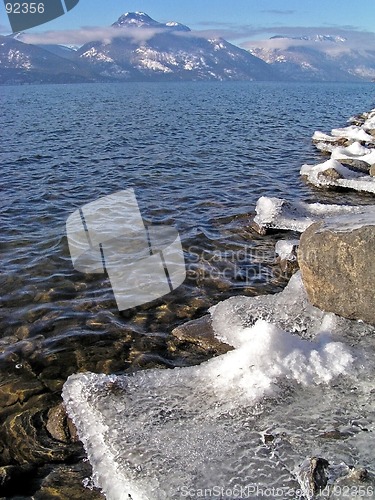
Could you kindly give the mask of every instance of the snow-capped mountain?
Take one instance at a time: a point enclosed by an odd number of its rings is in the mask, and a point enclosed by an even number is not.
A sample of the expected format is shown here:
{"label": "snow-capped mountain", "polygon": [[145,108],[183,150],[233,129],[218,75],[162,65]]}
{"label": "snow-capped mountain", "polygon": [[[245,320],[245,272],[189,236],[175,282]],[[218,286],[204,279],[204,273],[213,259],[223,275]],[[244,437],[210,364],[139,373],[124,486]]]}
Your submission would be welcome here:
{"label": "snow-capped mountain", "polygon": [[109,27],[93,31],[93,39],[96,34],[101,38],[89,42],[80,47],[76,47],[77,40],[64,40],[64,45],[34,45],[22,42],[22,35],[0,36],[0,83],[105,81],[200,80],[263,80],[306,81],[373,81],[375,77],[375,51],[359,49],[344,37],[330,34],[302,35],[297,37],[275,36],[268,40],[246,43],[246,51],[220,38],[206,38],[183,24],[173,21],[161,23],[142,12],[127,12]]}
{"label": "snow-capped mountain", "polygon": [[160,23],[154,20],[144,12],[127,12],[121,16],[116,22],[111,25],[114,27],[119,27],[121,28],[126,27],[130,28],[135,27],[141,27],[163,29],[167,29],[175,31],[180,31],[191,32],[190,28],[178,22],[172,21],[165,23]]}
{"label": "snow-capped mountain", "polygon": [[247,48],[251,54],[261,59],[284,74],[286,78],[291,80],[320,81],[372,81],[375,77],[375,52],[370,50],[359,50],[351,45],[350,41],[341,36],[316,34],[312,36],[289,37],[283,36],[275,36],[265,41],[259,41],[247,44]]}
{"label": "snow-capped mountain", "polygon": [[172,21],[161,23],[142,12],[124,13],[112,26],[105,29],[105,41],[94,41],[87,43],[76,50],[69,49],[69,43],[65,45],[34,45],[22,43],[22,35],[2,37],[0,49],[0,83],[95,81],[204,80],[276,80],[280,78],[278,72],[260,59],[220,38],[208,39],[191,32],[190,28],[180,23]]}
{"label": "snow-capped mountain", "polygon": [[123,14],[112,26],[119,31],[109,42],[89,42],[78,50],[78,57],[85,62],[98,77],[116,80],[253,80],[274,80],[278,78],[277,72],[259,59],[253,56],[247,51],[239,48],[222,39],[207,39],[193,33],[188,27],[176,22],[159,23],[144,13],[137,12]]}
{"label": "snow-capped mountain", "polygon": [[331,35],[325,35],[317,34],[313,36],[307,35],[305,35],[297,37],[288,37],[281,35],[276,35],[270,38],[270,40],[280,39],[293,40],[300,40],[309,41],[322,42],[327,41],[336,43],[343,42],[347,41],[347,38],[341,36]]}
{"label": "snow-capped mountain", "polygon": [[37,46],[24,43],[20,41],[14,36],[0,36],[0,83],[64,83],[87,82],[92,81],[91,74],[79,63],[57,55]]}

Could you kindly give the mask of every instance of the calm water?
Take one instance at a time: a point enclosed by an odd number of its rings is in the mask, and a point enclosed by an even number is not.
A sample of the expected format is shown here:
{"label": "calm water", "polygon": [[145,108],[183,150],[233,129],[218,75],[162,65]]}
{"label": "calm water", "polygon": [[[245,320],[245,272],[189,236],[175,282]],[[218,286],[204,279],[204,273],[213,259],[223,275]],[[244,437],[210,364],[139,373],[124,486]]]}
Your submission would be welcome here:
{"label": "calm water", "polygon": [[[91,344],[108,341],[110,333],[126,331],[145,338],[166,334],[177,324],[203,314],[212,303],[237,292],[254,294],[277,291],[285,282],[272,276],[274,237],[260,238],[249,231],[249,217],[259,196],[268,195],[316,201],[370,202],[372,197],[324,193],[303,185],[298,174],[301,164],[321,159],[311,144],[311,136],[316,129],[324,130],[343,125],[348,117],[374,106],[374,85],[243,83],[169,83],[165,84],[74,85],[2,87],[1,195],[0,202],[1,224],[1,328],[3,361],[16,365],[27,357],[19,347],[27,339],[43,358],[52,353],[79,349],[82,340],[95,334]],[[172,224],[180,230],[190,277],[179,290],[162,300],[133,312],[118,313],[107,277],[82,275],[72,268],[65,233],[65,220],[75,209],[100,197],[130,187],[134,187],[145,221]],[[219,269],[228,263],[214,261],[219,251],[237,254],[244,249],[247,257],[223,275]],[[144,339],[136,352],[153,350]],[[75,339],[74,347],[63,340]]]}

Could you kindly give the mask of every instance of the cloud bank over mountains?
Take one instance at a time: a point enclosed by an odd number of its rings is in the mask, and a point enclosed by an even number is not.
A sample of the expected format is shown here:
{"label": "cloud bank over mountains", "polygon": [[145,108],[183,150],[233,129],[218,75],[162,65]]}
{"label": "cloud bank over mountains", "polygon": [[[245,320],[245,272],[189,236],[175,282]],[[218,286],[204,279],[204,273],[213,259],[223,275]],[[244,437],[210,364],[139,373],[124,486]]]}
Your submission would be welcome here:
{"label": "cloud bank over mountains", "polygon": [[[141,12],[123,14],[110,27],[83,27],[78,30],[50,31],[39,33],[22,33],[15,36],[0,36],[0,83],[44,82],[44,67],[49,74],[48,81],[54,81],[55,76],[48,67],[59,68],[58,57],[65,70],[64,75],[59,75],[56,81],[76,81],[83,78],[87,81],[181,80],[272,80],[295,81],[373,81],[375,77],[375,33],[360,31],[352,26],[326,26],[303,28],[294,26],[262,27],[244,24],[239,26],[229,22],[210,23],[210,29],[205,29],[207,23],[201,22],[202,29],[194,30],[180,23],[172,21],[161,23]],[[280,16],[286,16],[288,11],[279,11]],[[49,62],[52,53],[56,58]],[[37,67],[37,75],[32,76]],[[67,58],[71,64],[66,64]]]}

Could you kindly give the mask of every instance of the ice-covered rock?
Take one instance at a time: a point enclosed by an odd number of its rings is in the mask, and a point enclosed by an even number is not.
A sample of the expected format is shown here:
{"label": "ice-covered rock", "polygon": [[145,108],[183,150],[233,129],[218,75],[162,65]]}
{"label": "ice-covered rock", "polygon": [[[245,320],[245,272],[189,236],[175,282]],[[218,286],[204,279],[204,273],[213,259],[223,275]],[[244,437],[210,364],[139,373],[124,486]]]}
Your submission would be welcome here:
{"label": "ice-covered rock", "polygon": [[363,146],[358,142],[353,142],[350,146],[346,147],[337,147],[333,148],[331,154],[331,158],[340,162],[346,165],[349,165],[357,170],[362,171],[368,173],[371,165],[375,164],[375,150],[367,148]]}
{"label": "ice-covered rock", "polygon": [[361,126],[351,125],[347,127],[332,129],[331,134],[335,137],[344,138],[353,141],[358,141],[368,143],[374,143],[374,137],[367,133],[365,131]]}
{"label": "ice-covered rock", "polygon": [[[356,172],[346,167],[336,160],[332,158],[324,162],[316,165],[308,165],[306,164],[301,167],[300,174],[310,183],[318,187],[338,187],[373,193],[375,193],[375,180],[372,176],[364,174],[361,172]],[[331,175],[334,171],[338,175]]]}
{"label": "ice-covered rock", "polygon": [[337,146],[333,143],[327,142],[319,142],[315,143],[315,145],[316,148],[323,153],[327,154],[332,152]]}
{"label": "ice-covered rock", "polygon": [[280,240],[276,243],[275,248],[275,252],[278,257],[282,260],[296,261],[296,251],[298,247],[299,243],[299,240],[295,239],[291,239],[293,240]]}
{"label": "ice-covered rock", "polygon": [[320,131],[315,131],[312,137],[313,142],[318,143],[330,143],[334,146],[338,144],[341,139],[341,142],[347,142],[347,141],[344,137],[344,139],[337,136],[331,136]]}
{"label": "ice-covered rock", "polygon": [[375,130],[375,111],[374,109],[367,113],[366,112],[365,119],[365,120],[362,126],[362,128],[366,131],[367,131],[373,135],[373,133]]}
{"label": "ice-covered rock", "polygon": [[317,223],[310,227],[302,234],[298,254],[298,259],[304,282],[310,301],[318,307],[352,319],[358,319],[375,324],[375,270],[374,259],[375,237],[375,206],[370,206],[370,211],[362,216],[357,214],[329,220],[325,223]]}
{"label": "ice-covered rock", "polygon": [[[374,371],[373,356],[363,359],[359,345],[348,347],[343,343],[349,330],[353,344],[368,337],[367,327],[324,313],[309,304],[298,273],[282,293],[270,296],[248,297],[234,297],[211,308],[212,324],[218,338],[236,348],[198,366],[161,370],[153,369],[122,376],[112,376],[83,373],[71,376],[64,386],[63,395],[65,405],[78,430],[93,469],[93,478],[110,500],[176,500],[188,495],[225,498],[254,498],[261,489],[276,487],[288,497],[300,488],[296,471],[306,456],[315,456],[318,450],[317,436],[322,429],[336,426],[336,416],[341,423],[357,416],[359,406],[369,420],[369,428],[374,409],[366,399]],[[349,463],[354,460],[369,467],[374,466],[372,434],[368,432],[366,444],[354,434],[350,442],[340,442],[339,458]],[[324,444],[324,453],[333,458],[337,442]],[[345,408],[345,418],[332,412],[331,405],[333,399],[337,408]],[[275,437],[270,445],[261,438],[265,431]],[[366,376],[359,368],[366,363]],[[355,383],[355,395],[348,389]]]}
{"label": "ice-covered rock", "polygon": [[273,229],[290,230],[302,232],[313,223],[328,217],[337,216],[344,214],[362,214],[373,213],[373,209],[368,206],[356,206],[314,203],[310,204],[300,201],[290,202],[282,198],[266,197],[262,196],[258,201],[256,205],[256,215],[254,218],[255,226],[260,232],[264,232],[268,229]]}

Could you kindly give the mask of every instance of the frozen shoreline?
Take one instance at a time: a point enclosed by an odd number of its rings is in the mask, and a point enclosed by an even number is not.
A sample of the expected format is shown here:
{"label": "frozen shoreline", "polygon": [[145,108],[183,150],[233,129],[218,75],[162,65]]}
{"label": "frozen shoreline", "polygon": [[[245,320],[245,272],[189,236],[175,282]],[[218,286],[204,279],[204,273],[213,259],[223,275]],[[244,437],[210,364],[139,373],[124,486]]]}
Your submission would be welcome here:
{"label": "frozen shoreline", "polygon": [[[182,490],[198,492],[206,487],[238,485],[243,487],[257,485],[263,489],[274,483],[286,491],[295,491],[295,498],[312,500],[311,479],[303,461],[322,455],[327,462],[324,472],[329,487],[359,487],[364,481],[351,476],[351,470],[366,467],[366,487],[361,498],[372,498],[375,485],[375,465],[372,452],[374,444],[370,432],[374,430],[375,411],[369,394],[375,389],[372,383],[375,373],[373,358],[375,348],[373,327],[357,321],[347,320],[313,307],[308,301],[300,276],[296,274],[282,293],[266,296],[229,298],[210,309],[213,330],[217,339],[235,348],[196,367],[140,371],[131,376],[108,376],[89,373],[72,375],[64,385],[63,396],[69,416],[73,419],[94,470],[93,479],[110,500],[127,499],[129,493],[133,500],[157,500],[181,498]],[[375,207],[297,203],[291,204],[279,198],[262,198],[258,201],[256,222],[261,230],[282,229],[302,232],[315,223],[322,220],[354,225],[356,220],[375,221]],[[319,145],[326,144],[332,155],[346,161],[350,155],[363,164],[372,159],[375,138],[367,133],[375,118],[375,110],[363,118],[363,124],[334,130],[329,138],[318,134]],[[326,166],[303,167],[301,172],[322,187],[340,187],[339,180],[356,182],[354,189],[372,191],[373,176],[356,173],[354,179],[346,177],[348,168],[332,158]],[[287,259],[298,242],[279,244],[279,253]]]}

